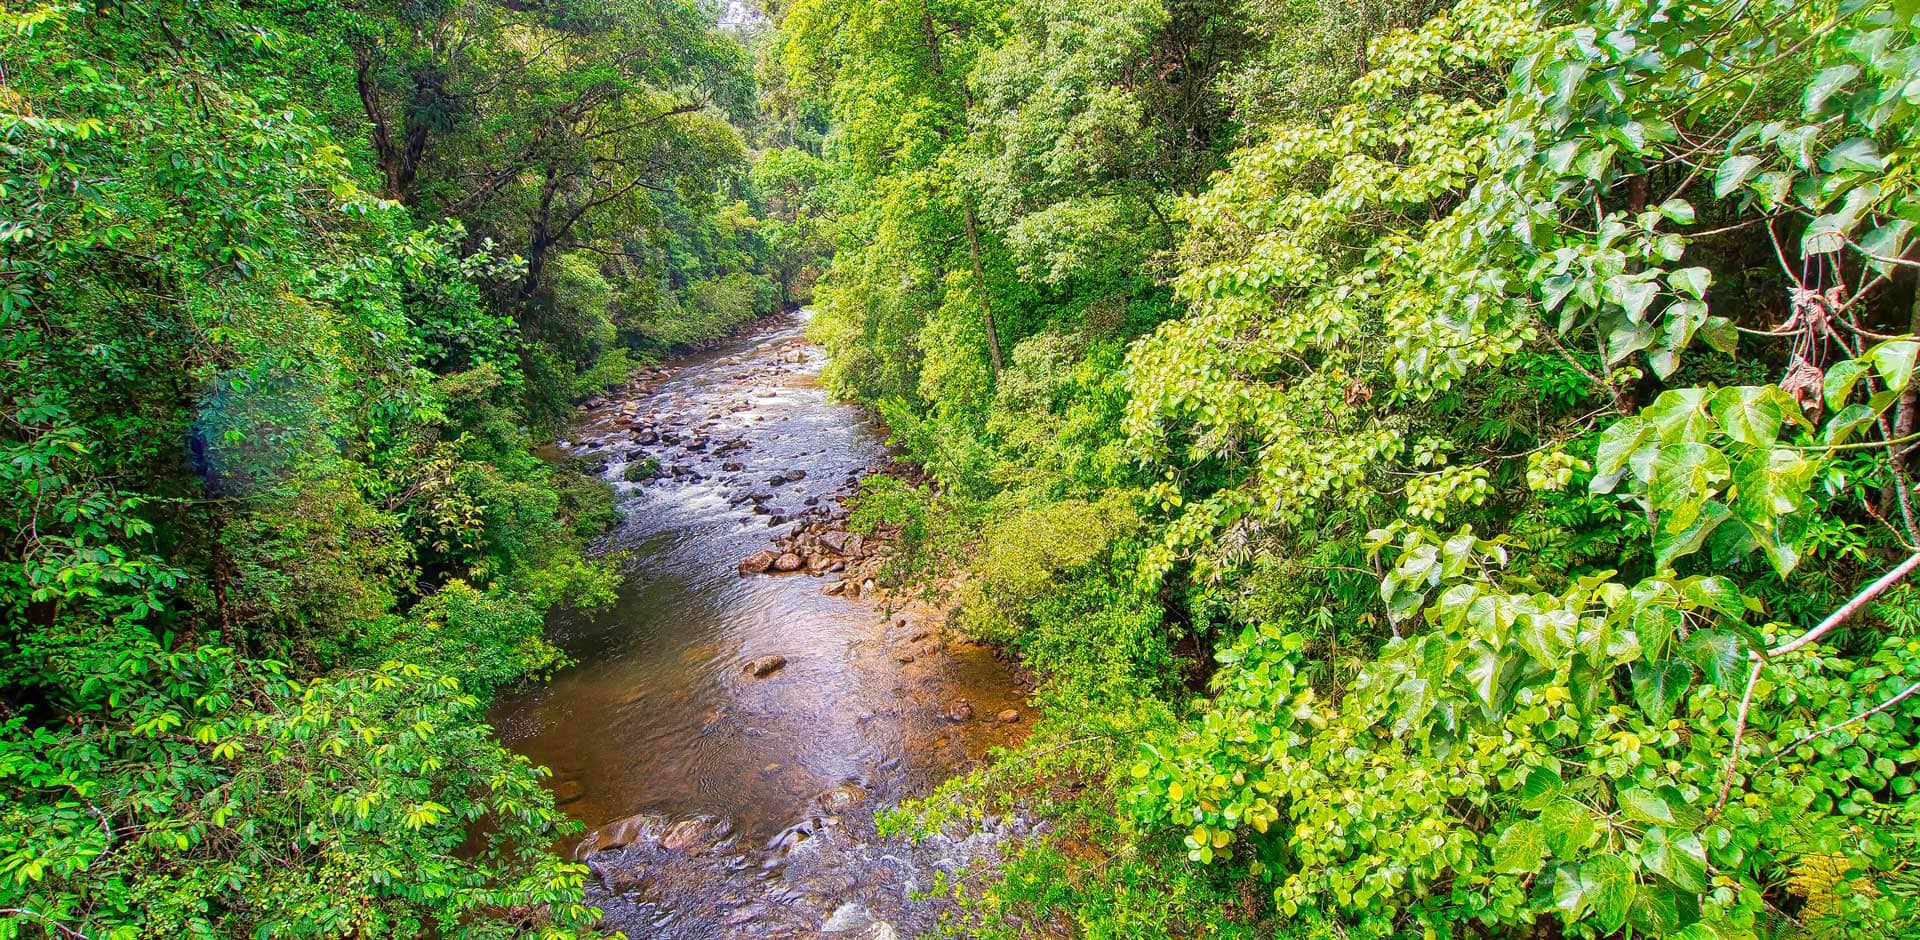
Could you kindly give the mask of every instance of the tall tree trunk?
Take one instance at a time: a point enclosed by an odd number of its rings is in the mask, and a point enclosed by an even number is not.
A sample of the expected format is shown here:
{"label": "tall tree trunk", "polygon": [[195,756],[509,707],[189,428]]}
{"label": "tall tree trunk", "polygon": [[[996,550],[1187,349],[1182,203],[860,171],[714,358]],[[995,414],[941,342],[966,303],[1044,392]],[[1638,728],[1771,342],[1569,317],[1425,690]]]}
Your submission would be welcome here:
{"label": "tall tree trunk", "polygon": [[986,330],[993,373],[997,382],[1003,369],[1002,356],[987,283],[984,271],[974,209],[969,202],[965,212],[965,223],[970,249],[972,266]]}

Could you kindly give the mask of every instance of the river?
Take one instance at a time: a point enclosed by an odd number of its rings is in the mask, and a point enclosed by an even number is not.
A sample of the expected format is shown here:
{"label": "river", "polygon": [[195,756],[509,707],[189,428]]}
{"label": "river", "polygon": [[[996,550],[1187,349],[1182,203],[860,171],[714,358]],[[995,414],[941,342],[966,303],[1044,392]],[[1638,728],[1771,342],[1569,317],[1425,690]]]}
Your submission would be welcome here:
{"label": "river", "polygon": [[[709,352],[669,364],[665,381],[591,404],[562,448],[569,456],[600,462],[621,491],[622,525],[608,540],[626,572],[618,602],[605,610],[556,616],[552,637],[578,664],[549,681],[497,702],[491,717],[505,744],[554,771],[550,784],[563,809],[590,829],[573,851],[593,868],[589,898],[631,937],[889,936],[927,928],[939,912],[911,896],[933,878],[987,855],[1015,823],[999,820],[979,834],[912,845],[884,842],[873,835],[872,811],[925,791],[1020,736],[1026,704],[1017,676],[991,649],[948,633],[939,610],[841,572],[742,575],[739,561],[802,527],[839,529],[839,498],[887,456],[882,435],[856,409],[831,401],[817,382],[824,357],[804,340],[805,311]],[[629,483],[629,466],[653,459],[662,473]],[[784,665],[756,678],[748,664],[783,657]]]}

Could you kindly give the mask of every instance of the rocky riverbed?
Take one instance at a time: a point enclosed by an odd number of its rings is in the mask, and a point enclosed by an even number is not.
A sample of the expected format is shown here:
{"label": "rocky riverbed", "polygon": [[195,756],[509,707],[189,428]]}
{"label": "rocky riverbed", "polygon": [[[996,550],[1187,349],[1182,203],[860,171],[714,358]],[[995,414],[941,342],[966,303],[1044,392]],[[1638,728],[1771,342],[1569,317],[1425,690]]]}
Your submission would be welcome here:
{"label": "rocky riverbed", "polygon": [[620,488],[626,521],[606,548],[622,554],[629,576],[612,609],[557,620],[554,638],[579,664],[551,682],[499,703],[492,716],[506,743],[553,770],[552,786],[563,807],[590,828],[571,850],[591,867],[590,900],[631,937],[883,937],[916,935],[937,922],[938,905],[914,898],[939,876],[993,858],[997,845],[1026,831],[1023,820],[1009,819],[915,843],[877,838],[872,813],[977,765],[993,746],[1017,743],[1026,726],[1026,686],[993,650],[953,631],[939,603],[896,591],[886,583],[887,532],[849,532],[845,502],[867,472],[911,472],[892,463],[880,434],[856,410],[831,402],[817,383],[823,357],[803,339],[804,314],[773,323],[714,352],[645,371],[623,392],[589,402],[560,453],[597,469]]}

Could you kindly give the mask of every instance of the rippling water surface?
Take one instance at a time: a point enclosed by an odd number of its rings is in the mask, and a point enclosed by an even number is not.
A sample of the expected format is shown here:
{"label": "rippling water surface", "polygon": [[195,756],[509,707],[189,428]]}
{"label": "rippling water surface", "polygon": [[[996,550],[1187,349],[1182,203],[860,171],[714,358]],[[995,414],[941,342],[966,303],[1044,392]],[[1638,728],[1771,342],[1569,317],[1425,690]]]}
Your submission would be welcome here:
{"label": "rippling water surface", "polygon": [[[568,450],[609,459],[607,477],[621,481],[627,461],[652,457],[682,477],[620,484],[626,521],[610,547],[628,552],[619,603],[604,611],[565,615],[553,625],[556,642],[579,663],[551,682],[498,702],[491,717],[505,743],[554,771],[552,785],[564,809],[591,828],[644,812],[672,819],[704,814],[724,820],[730,851],[769,851],[791,828],[852,793],[863,817],[875,806],[927,788],[1009,738],[1012,730],[991,720],[999,709],[1024,706],[1010,671],[982,646],[943,640],[937,626],[878,602],[823,595],[828,580],[803,574],[741,577],[736,563],[814,514],[826,514],[858,474],[884,456],[882,437],[854,409],[830,401],[816,382],[821,354],[802,342],[798,318],[682,364],[659,390],[630,404],[616,401],[597,408]],[[787,666],[763,679],[744,673],[742,662],[769,654],[786,657]],[[728,894],[744,904],[756,893],[793,893],[765,885]],[[956,722],[948,716],[963,699],[979,718]],[[642,445],[651,433],[667,439]]]}

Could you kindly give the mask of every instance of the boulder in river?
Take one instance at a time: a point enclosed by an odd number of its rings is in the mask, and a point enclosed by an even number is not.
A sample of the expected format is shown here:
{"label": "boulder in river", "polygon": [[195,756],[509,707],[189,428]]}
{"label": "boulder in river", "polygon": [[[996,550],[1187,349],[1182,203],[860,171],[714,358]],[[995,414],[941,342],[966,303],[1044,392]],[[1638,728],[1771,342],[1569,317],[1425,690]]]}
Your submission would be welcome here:
{"label": "boulder in river", "polygon": [[1000,711],[996,717],[999,722],[1004,723],[1016,723],[1021,720],[1021,714],[1017,709],[1010,708]]}
{"label": "boulder in river", "polygon": [[711,817],[701,816],[681,820],[672,824],[659,837],[659,844],[664,849],[677,852],[686,850],[703,841],[716,841],[729,835],[732,827],[724,821]]}
{"label": "boulder in river", "polygon": [[786,657],[778,655],[770,655],[751,659],[742,666],[742,671],[758,678],[763,678],[784,667],[787,663]]}
{"label": "boulder in river", "polygon": [[754,553],[739,563],[739,570],[742,575],[764,573],[774,566],[779,557],[773,551],[763,550]]}
{"label": "boulder in river", "polygon": [[799,555],[789,552],[778,556],[773,564],[774,569],[781,572],[792,572],[800,570],[804,566],[804,561]]}
{"label": "boulder in river", "polygon": [[623,848],[641,840],[655,838],[666,822],[658,815],[642,813],[609,823],[587,834],[575,851],[575,858],[582,860],[598,852]]}

